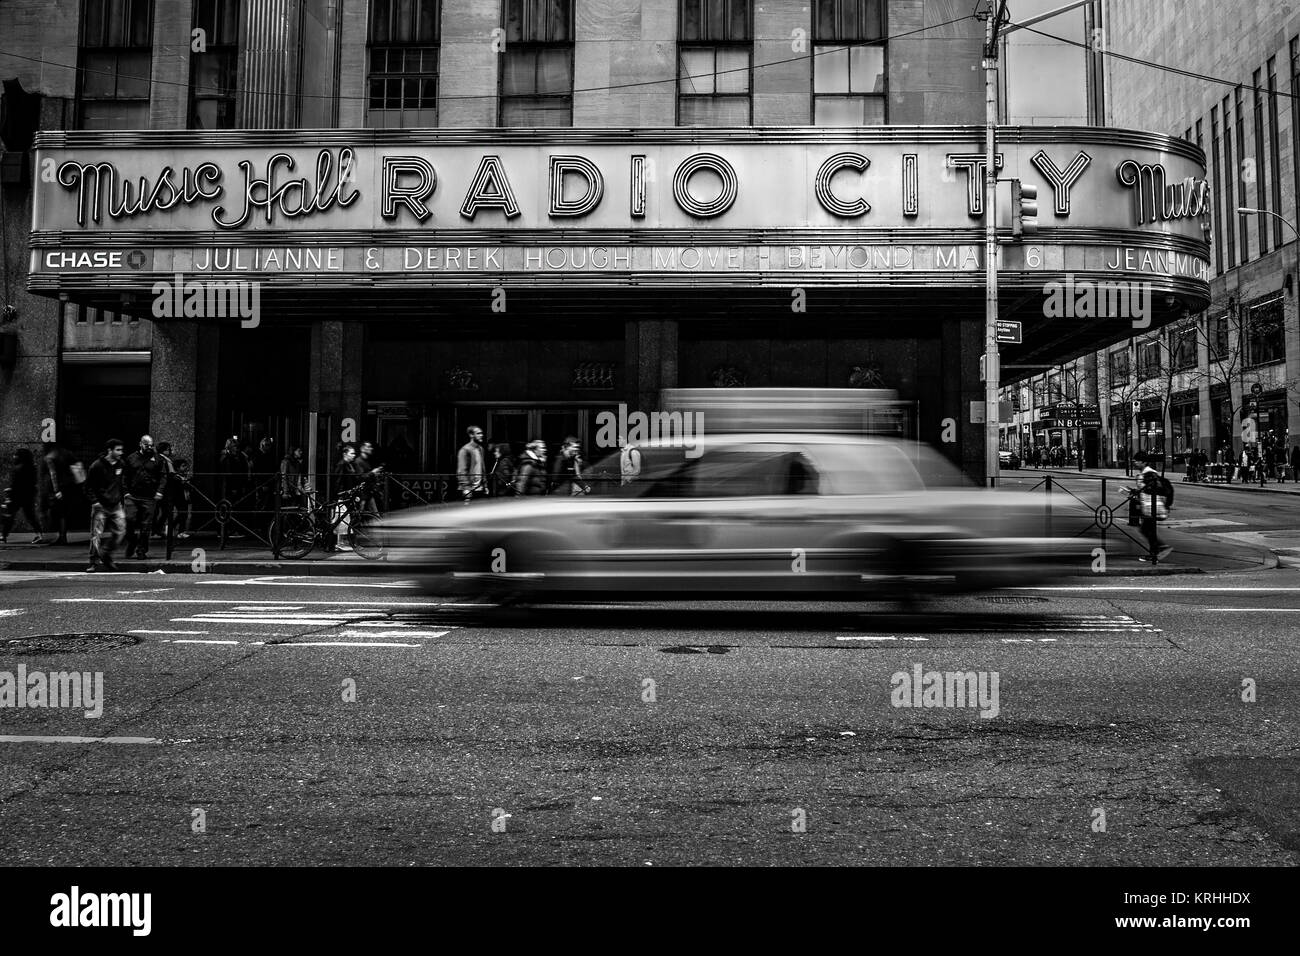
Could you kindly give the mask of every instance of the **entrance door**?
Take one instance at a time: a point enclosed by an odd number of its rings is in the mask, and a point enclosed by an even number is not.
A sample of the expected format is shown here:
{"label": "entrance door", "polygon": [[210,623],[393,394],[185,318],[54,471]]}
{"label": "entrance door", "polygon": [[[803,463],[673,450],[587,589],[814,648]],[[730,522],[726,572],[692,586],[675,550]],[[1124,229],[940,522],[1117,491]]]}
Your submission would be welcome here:
{"label": "entrance door", "polygon": [[462,444],[465,428],[478,422],[484,428],[486,444],[509,443],[512,456],[519,457],[529,440],[539,438],[546,442],[550,454],[557,453],[565,437],[574,436],[582,443],[584,456],[590,460],[595,450],[592,446],[594,432],[589,435],[589,427],[594,427],[595,417],[591,409],[570,407],[509,407],[489,408],[462,406],[457,409],[457,437]]}

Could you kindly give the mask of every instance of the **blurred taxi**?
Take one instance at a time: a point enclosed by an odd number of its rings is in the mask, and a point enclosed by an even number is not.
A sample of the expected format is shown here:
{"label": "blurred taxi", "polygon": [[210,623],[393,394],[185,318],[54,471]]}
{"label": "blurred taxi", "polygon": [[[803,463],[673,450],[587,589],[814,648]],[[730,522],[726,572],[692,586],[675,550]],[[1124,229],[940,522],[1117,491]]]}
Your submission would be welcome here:
{"label": "blurred taxi", "polygon": [[384,524],[390,560],[409,564],[436,593],[475,592],[494,587],[531,595],[586,593],[697,597],[703,595],[801,599],[814,594],[851,600],[900,591],[967,590],[1033,583],[1088,566],[1091,551],[1083,539],[1066,537],[1088,523],[1058,499],[1052,513],[1046,495],[977,489],[940,454],[920,444],[876,438],[781,433],[709,436],[687,447],[668,441],[625,446],[586,471],[590,495],[525,497],[430,507],[391,515]]}

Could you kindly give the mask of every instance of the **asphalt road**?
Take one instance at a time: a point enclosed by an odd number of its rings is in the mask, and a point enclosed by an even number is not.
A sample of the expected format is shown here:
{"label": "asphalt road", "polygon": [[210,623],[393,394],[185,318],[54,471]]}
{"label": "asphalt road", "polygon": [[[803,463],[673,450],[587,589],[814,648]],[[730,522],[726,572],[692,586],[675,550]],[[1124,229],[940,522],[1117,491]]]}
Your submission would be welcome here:
{"label": "asphalt road", "polygon": [[[681,605],[501,608],[477,600],[447,605],[395,580],[0,573],[0,673],[71,670],[103,673],[103,716],[64,709],[0,708],[0,859],[9,864],[858,864],[1295,865],[1300,859],[1298,720],[1300,572],[1283,569],[1250,573],[1119,579],[939,601],[919,614],[882,606]],[[917,668],[985,673],[984,706],[893,707],[895,687]],[[136,642],[108,648],[22,638],[87,632],[127,635]],[[1242,701],[1244,679],[1254,681],[1254,702]]]}

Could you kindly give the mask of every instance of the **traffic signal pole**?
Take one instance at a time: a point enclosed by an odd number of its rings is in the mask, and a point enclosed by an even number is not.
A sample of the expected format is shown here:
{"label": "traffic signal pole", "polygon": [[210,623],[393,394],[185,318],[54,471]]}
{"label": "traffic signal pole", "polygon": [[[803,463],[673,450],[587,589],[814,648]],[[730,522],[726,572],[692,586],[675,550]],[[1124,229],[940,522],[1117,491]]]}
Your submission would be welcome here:
{"label": "traffic signal pole", "polygon": [[999,472],[999,393],[1000,387],[999,346],[997,340],[998,294],[998,274],[996,228],[996,137],[998,84],[997,57],[999,24],[1005,14],[1006,0],[999,0],[998,4],[989,3],[984,57],[986,92],[984,213],[985,217],[985,244],[986,288],[984,374],[985,380],[985,450],[987,483],[990,488],[996,485]]}

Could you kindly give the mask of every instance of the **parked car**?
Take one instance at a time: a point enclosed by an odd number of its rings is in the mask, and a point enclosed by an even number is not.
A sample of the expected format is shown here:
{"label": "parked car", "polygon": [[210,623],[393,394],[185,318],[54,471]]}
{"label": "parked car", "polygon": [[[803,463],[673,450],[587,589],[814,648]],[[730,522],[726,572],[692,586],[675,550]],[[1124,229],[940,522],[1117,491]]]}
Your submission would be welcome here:
{"label": "parked car", "polygon": [[1022,464],[1020,457],[1015,452],[1008,450],[999,451],[1000,467],[1004,469],[1019,470]]}
{"label": "parked car", "polygon": [[698,438],[689,449],[667,441],[627,446],[589,469],[590,496],[537,496],[406,510],[384,520],[389,559],[409,565],[436,594],[499,588],[531,596],[584,593],[694,597],[704,594],[802,599],[813,593],[852,600],[907,590],[963,590],[1033,583],[1088,564],[1091,543],[1075,536],[1091,521],[1091,511],[1057,501],[1049,513],[1047,495],[977,488],[940,454],[924,446],[891,440],[834,435],[750,434]]}

